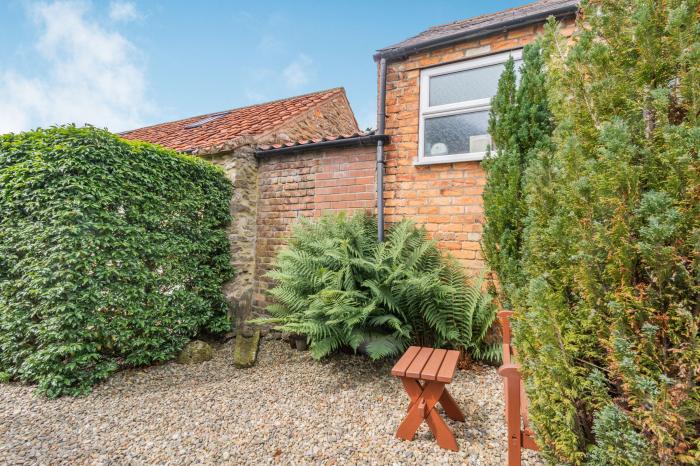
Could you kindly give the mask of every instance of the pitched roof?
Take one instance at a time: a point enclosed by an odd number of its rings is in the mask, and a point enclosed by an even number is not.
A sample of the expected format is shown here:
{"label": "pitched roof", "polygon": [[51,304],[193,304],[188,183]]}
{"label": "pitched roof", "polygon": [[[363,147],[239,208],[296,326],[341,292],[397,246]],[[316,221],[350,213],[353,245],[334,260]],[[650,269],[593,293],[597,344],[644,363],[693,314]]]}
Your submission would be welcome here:
{"label": "pitched roof", "polygon": [[542,0],[513,8],[432,27],[415,36],[393,45],[378,50],[374,59],[387,58],[396,58],[425,49],[442,46],[452,42],[490,34],[501,31],[505,28],[519,26],[535,22],[542,21],[551,15],[557,16],[561,15],[572,14],[577,10],[579,0]]}
{"label": "pitched roof", "polygon": [[132,140],[140,140],[158,144],[183,152],[201,149],[224,143],[243,135],[258,135],[265,134],[279,127],[284,123],[303,114],[308,110],[335,97],[345,95],[344,89],[340,87],[255,105],[197,116],[175,121],[163,123],[120,133],[121,137]]}

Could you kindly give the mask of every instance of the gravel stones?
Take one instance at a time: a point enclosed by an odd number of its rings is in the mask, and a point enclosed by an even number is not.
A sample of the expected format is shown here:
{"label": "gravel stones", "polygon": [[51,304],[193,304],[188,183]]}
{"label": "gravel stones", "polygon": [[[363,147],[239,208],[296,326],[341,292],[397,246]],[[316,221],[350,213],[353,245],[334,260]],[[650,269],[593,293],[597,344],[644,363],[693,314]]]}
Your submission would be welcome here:
{"label": "gravel stones", "polygon": [[[413,442],[402,442],[393,436],[404,414],[408,400],[398,379],[390,376],[391,361],[374,363],[362,357],[340,354],[317,363],[308,352],[293,351],[280,340],[266,339],[261,342],[256,366],[248,369],[235,369],[231,356],[233,341],[216,349],[212,360],[196,365],[170,364],[120,372],[98,387],[88,397],[48,400],[34,396],[33,388],[17,384],[0,385],[0,464],[167,464],[427,464],[504,465],[506,458],[506,436],[503,415],[502,381],[493,368],[458,371],[449,389],[468,419],[464,424],[446,420],[458,440],[460,453],[439,449],[424,423]],[[524,452],[524,464],[540,464],[535,452]]]}

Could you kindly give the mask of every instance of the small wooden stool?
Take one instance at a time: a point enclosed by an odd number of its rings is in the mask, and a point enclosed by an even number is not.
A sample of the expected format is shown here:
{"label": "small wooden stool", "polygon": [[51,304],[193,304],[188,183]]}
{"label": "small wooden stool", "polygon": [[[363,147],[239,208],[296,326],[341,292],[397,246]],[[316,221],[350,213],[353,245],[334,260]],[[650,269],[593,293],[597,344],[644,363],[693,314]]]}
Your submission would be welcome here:
{"label": "small wooden stool", "polygon": [[411,401],[408,407],[408,413],[398,428],[396,437],[406,440],[412,440],[419,426],[425,420],[434,435],[439,446],[443,448],[455,451],[459,450],[455,437],[435,409],[437,402],[442,405],[447,416],[456,421],[465,421],[465,417],[444,385],[451,383],[459,357],[459,351],[410,346],[392,369],[391,374],[400,378]]}

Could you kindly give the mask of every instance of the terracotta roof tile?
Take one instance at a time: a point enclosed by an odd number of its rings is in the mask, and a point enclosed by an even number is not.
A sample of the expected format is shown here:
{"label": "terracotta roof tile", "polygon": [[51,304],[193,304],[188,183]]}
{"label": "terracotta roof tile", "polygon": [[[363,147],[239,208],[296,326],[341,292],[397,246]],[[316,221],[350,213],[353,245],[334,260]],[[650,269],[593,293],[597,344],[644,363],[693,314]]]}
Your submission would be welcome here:
{"label": "terracotta roof tile", "polygon": [[318,92],[235,109],[207,114],[155,125],[124,132],[119,135],[125,139],[145,141],[162,145],[180,151],[190,151],[218,145],[244,135],[258,135],[266,133],[277,128],[287,121],[302,114],[313,107],[334,97],[344,95],[344,88],[336,88]]}

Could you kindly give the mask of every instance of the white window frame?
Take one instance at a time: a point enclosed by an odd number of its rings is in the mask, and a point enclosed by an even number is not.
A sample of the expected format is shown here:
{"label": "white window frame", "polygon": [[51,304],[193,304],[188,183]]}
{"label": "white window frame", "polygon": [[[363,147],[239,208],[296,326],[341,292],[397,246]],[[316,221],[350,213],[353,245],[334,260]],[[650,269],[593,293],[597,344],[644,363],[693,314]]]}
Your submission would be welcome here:
{"label": "white window frame", "polygon": [[486,152],[477,152],[435,156],[425,156],[424,151],[424,129],[425,119],[490,110],[492,97],[429,107],[429,92],[430,78],[437,76],[504,63],[512,56],[516,61],[522,59],[522,49],[510,51],[467,60],[434,67],[422,69],[420,75],[420,98],[419,119],[418,158],[414,161],[414,165],[426,165],[467,161],[479,161],[484,159]]}

